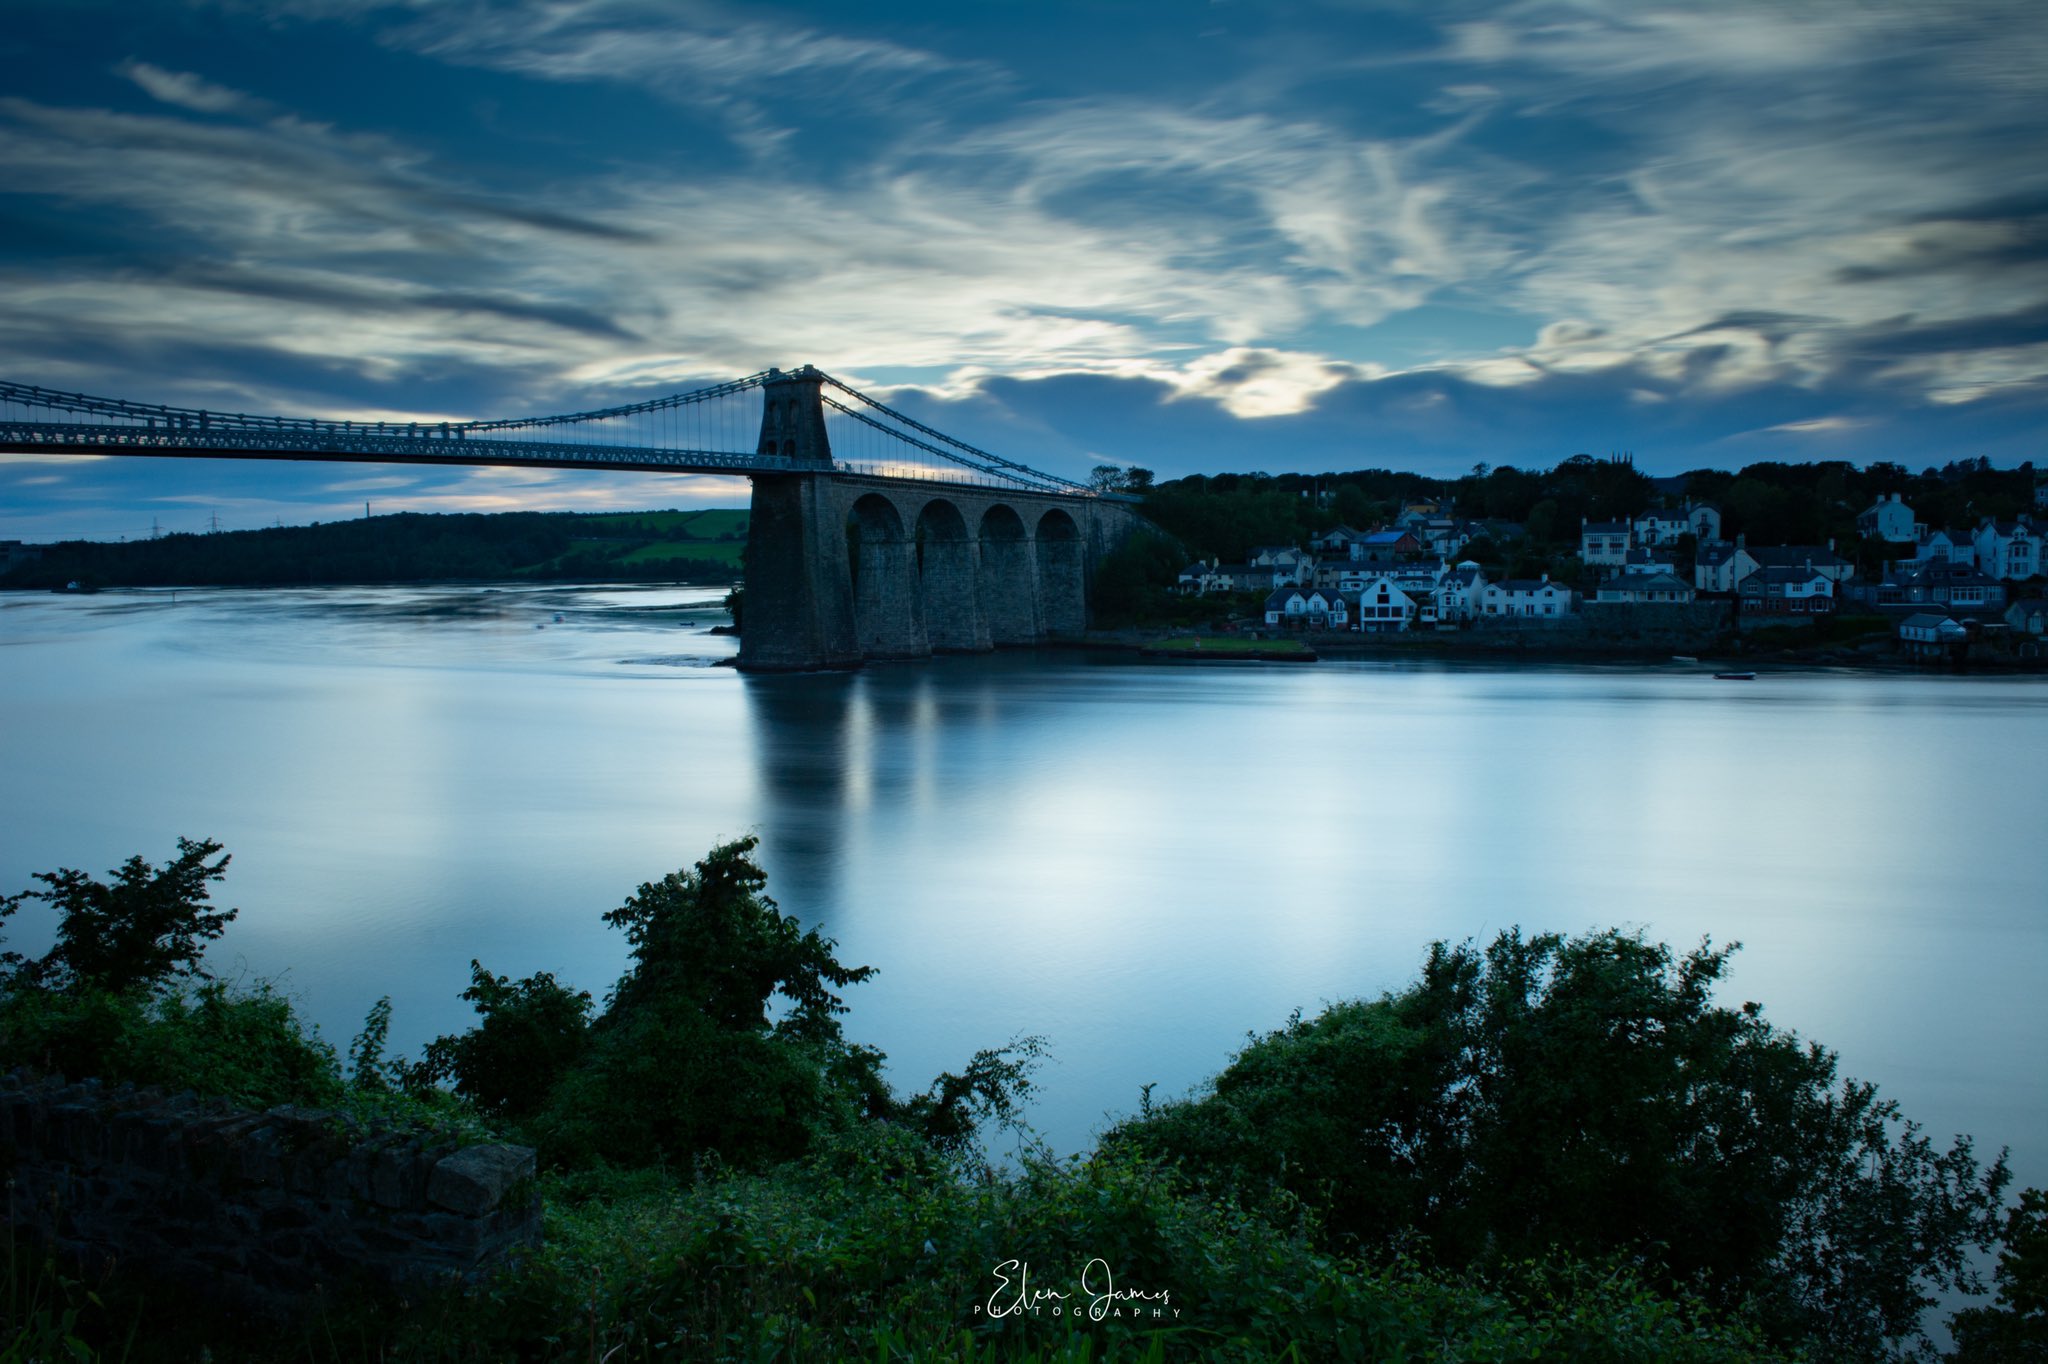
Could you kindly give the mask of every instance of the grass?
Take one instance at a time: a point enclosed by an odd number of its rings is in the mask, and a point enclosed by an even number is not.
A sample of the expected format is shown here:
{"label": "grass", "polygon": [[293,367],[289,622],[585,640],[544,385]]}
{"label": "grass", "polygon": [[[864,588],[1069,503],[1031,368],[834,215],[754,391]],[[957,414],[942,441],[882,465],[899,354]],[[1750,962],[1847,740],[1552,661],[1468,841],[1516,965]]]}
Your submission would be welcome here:
{"label": "grass", "polygon": [[1185,651],[1210,650],[1280,654],[1305,652],[1307,646],[1299,639],[1285,639],[1271,640],[1232,636],[1203,635],[1199,636],[1182,636],[1156,642],[1147,647],[1161,651]]}
{"label": "grass", "polygon": [[698,541],[663,541],[638,546],[618,558],[617,562],[628,564],[675,560],[688,560],[738,565],[745,542],[735,541],[702,542]]}
{"label": "grass", "polygon": [[698,540],[715,540],[722,535],[731,534],[743,538],[751,514],[746,508],[596,514],[583,518],[584,524],[610,532],[639,533],[662,536],[679,535]]}

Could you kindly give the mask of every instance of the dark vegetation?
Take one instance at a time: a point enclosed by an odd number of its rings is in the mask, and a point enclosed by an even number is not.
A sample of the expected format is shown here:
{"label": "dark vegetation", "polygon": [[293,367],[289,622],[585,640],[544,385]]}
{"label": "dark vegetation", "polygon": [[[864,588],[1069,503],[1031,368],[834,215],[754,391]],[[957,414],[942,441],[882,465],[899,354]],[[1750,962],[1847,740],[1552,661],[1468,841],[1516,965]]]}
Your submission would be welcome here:
{"label": "dark vegetation", "polygon": [[69,541],[46,547],[40,559],[17,564],[0,582],[9,588],[60,588],[74,581],[87,586],[242,586],[525,579],[591,581],[732,582],[737,576],[747,528],[745,511],[714,510],[597,515],[538,512],[436,515],[405,513],[307,526],[202,534],[179,534],[120,543]]}
{"label": "dark vegetation", "polygon": [[[0,1063],[198,1089],[255,1104],[373,1105],[426,1122],[486,1124],[543,1152],[546,1246],[486,1283],[399,1302],[319,1300],[294,1322],[247,1322],[164,1291],[131,1271],[90,1279],[10,1239],[3,1359],[448,1360],[1520,1360],[1866,1360],[1925,1352],[1917,1325],[1931,1290],[1972,1280],[1965,1253],[2003,1236],[1996,1302],[1956,1318],[1960,1360],[2036,1360],[2048,1325],[2048,1204],[2033,1190],[2005,1211],[2003,1158],[1981,1168],[1965,1139],[1939,1151],[1867,1085],[1838,1081],[1832,1055],[1711,998],[1729,955],[1705,946],[1681,955],[1621,932],[1433,947],[1418,983],[1397,995],[1339,1005],[1254,1040],[1197,1096],[1141,1108],[1088,1155],[1060,1161],[1025,1139],[1007,1168],[991,1166],[974,1135],[1017,1119],[1040,1044],[1029,1038],[983,1052],[909,1097],[887,1086],[881,1055],[844,1037],[842,991],[870,976],[773,904],[744,839],[639,890],[605,920],[626,934],[631,962],[602,1003],[544,973],[516,982],[473,966],[475,1028],[431,1043],[417,1062],[383,1055],[390,1005],[380,1000],[342,1065],[273,992],[209,979],[202,956],[235,916],[209,899],[228,862],[214,843],[185,841],[162,868],[131,858],[105,882],[65,869],[0,904],[0,921],[35,899],[55,912],[55,943],[44,956],[0,958]],[[1170,1294],[1172,1315],[1075,1319],[1081,1267],[1099,1257],[1121,1289]],[[1069,1313],[1005,1316],[996,1266],[1030,1264],[1033,1286],[1070,1292]]]}

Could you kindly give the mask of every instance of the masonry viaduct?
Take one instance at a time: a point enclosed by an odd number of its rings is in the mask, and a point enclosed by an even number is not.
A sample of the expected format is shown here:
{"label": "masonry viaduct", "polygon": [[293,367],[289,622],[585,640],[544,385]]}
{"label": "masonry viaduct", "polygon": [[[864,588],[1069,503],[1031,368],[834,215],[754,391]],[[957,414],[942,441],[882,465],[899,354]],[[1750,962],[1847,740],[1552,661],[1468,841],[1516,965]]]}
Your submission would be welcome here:
{"label": "masonry viaduct", "polygon": [[849,473],[834,467],[826,435],[819,379],[814,371],[799,371],[767,380],[759,454],[791,459],[795,472],[754,474],[739,667],[763,671],[856,667],[868,660],[909,659],[1076,637],[1086,629],[1088,588],[1097,563],[1140,524],[1127,504],[1081,494]]}

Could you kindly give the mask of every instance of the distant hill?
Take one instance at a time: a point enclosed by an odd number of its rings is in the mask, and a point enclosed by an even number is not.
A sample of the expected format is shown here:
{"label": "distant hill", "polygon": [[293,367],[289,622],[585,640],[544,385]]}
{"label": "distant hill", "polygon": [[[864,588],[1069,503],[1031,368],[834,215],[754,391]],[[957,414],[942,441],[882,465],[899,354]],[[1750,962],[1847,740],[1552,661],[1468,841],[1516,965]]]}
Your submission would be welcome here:
{"label": "distant hill", "polygon": [[250,586],[506,579],[731,583],[741,578],[749,512],[742,509],[591,514],[534,512],[436,515],[405,513],[307,526],[205,534],[178,534],[124,543],[69,541],[43,547],[40,558],[18,563],[0,579],[0,588],[56,588],[75,581],[86,586]]}

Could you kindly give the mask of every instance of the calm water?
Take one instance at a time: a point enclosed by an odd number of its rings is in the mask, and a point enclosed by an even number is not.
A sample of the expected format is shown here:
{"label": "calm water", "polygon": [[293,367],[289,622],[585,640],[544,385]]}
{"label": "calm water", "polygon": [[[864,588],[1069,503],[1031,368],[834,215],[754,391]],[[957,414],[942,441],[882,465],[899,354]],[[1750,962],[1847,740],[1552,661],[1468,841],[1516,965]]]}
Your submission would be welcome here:
{"label": "calm water", "polygon": [[[965,658],[837,676],[762,678],[711,665],[733,653],[709,593],[615,588],[0,595],[0,894],[59,864],[102,872],[135,851],[161,862],[179,834],[220,838],[235,857],[222,900],[243,910],[216,954],[217,968],[283,978],[330,1040],[344,1046],[377,996],[392,996],[398,1046],[464,1027],[469,959],[515,977],[546,969],[601,996],[623,966],[622,942],[598,918],[643,882],[693,861],[717,840],[756,831],[776,898],[881,975],[850,993],[849,1034],[889,1052],[898,1081],[912,1084],[1023,1031],[1051,1040],[1034,1125],[1061,1150],[1079,1149],[1149,1081],[1174,1094],[1216,1070],[1245,1036],[1326,1001],[1402,987],[1434,938],[1487,938],[1500,929],[1638,926],[1671,943],[1743,941],[1726,1000],[1761,999],[1776,1022],[1830,1045],[1934,1132],[2011,1145],[2021,1181],[2048,1184],[2048,684],[1798,672],[1732,685],[1674,667],[1486,670],[1360,663],[1290,669],[1158,667],[1068,653]],[[40,949],[49,927],[24,910],[13,945]]]}

